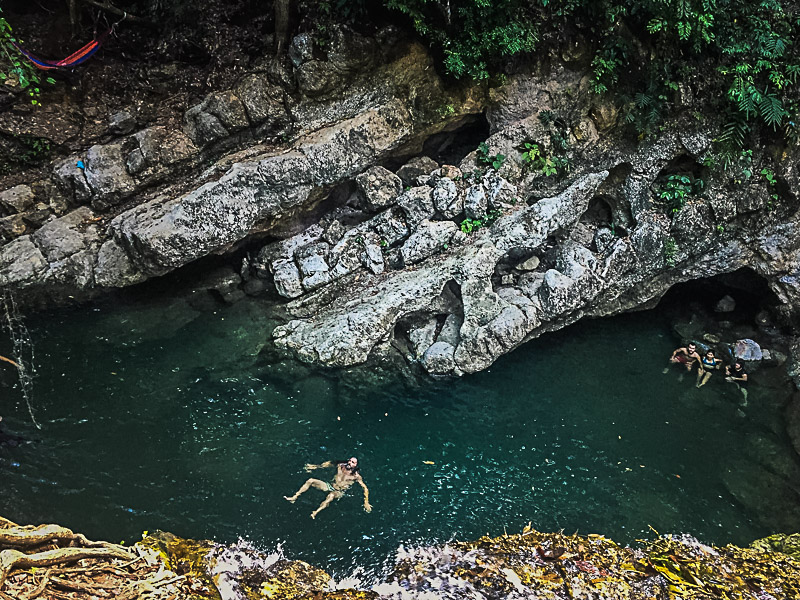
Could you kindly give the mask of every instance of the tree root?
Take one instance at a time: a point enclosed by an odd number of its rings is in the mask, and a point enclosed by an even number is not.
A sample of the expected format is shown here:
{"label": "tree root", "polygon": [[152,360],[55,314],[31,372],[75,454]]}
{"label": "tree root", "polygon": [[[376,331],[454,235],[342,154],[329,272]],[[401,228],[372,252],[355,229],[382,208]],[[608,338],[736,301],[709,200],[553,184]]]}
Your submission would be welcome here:
{"label": "tree root", "polygon": [[27,596],[27,600],[33,600],[43,593],[49,582],[50,576],[53,570],[54,569],[48,569],[43,576],[41,581],[37,587]]}
{"label": "tree root", "polygon": [[63,548],[45,551],[33,554],[26,554],[17,550],[11,549],[0,551],[0,587],[1,589],[9,573],[16,568],[45,567],[74,562],[89,558],[112,559],[130,559],[132,555],[121,547],[96,547],[94,548]]}
{"label": "tree root", "polygon": [[55,525],[42,525],[37,527],[27,526],[16,526],[0,529],[0,546],[37,546],[48,542],[60,540],[72,541],[73,540],[78,541],[76,535],[69,529]]}
{"label": "tree root", "polygon": [[0,600],[75,600],[79,599],[94,600],[108,599],[123,600],[174,600],[191,590],[193,584],[187,578],[168,569],[156,550],[146,547],[126,547],[106,542],[89,540],[83,535],[57,525],[22,526],[0,517]]}

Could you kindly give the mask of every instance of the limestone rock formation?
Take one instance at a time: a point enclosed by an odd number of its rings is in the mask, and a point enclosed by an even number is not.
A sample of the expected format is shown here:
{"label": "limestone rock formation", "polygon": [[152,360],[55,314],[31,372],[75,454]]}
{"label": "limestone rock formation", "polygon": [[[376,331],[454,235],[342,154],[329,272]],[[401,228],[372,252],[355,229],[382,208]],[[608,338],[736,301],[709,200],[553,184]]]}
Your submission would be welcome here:
{"label": "limestone rock formation", "polygon": [[[122,137],[53,163],[52,183],[38,181],[39,195],[26,186],[2,191],[0,233],[14,247],[1,247],[0,285],[27,291],[30,295],[73,294],[85,297],[102,288],[122,287],[168,272],[210,254],[224,252],[253,234],[291,231],[337,185],[351,181],[378,162],[421,145],[428,136],[481,109],[480,89],[449,93],[432,70],[432,61],[420,46],[396,40],[384,53],[372,39],[336,30],[327,53],[329,59],[300,61],[294,74],[302,85],[302,68],[317,62],[336,79],[336,93],[292,96],[292,85],[280,88],[259,73],[247,74],[233,89],[214,92],[185,113],[185,132],[154,127],[130,133],[129,127],[115,129]],[[62,207],[73,207],[89,203],[99,226],[87,229],[88,237],[82,243],[72,238],[69,244],[82,246],[81,271],[73,277],[43,254],[40,259],[25,237],[38,227],[34,223],[67,213]],[[196,179],[168,186],[167,179],[186,174],[203,161],[245,144],[247,132],[278,132],[291,120],[302,124],[289,147],[258,147],[224,156]],[[288,296],[313,289],[327,281],[322,269],[300,274],[302,286],[298,289],[290,266],[282,267],[279,280]],[[370,191],[367,209],[376,210],[391,203],[401,191],[400,178],[384,169],[390,192]],[[374,273],[381,270],[381,238],[366,246],[366,263]],[[440,120],[435,111],[443,102],[455,108],[449,120]],[[63,287],[56,293],[49,284],[55,277]],[[73,252],[69,246],[61,254]]]}
{"label": "limestone rock formation", "polygon": [[[785,323],[797,318],[800,301],[800,249],[796,203],[796,150],[788,150],[778,164],[765,152],[753,153],[753,169],[767,164],[781,185],[754,180],[744,185],[724,171],[705,168],[714,132],[693,120],[679,121],[654,138],[636,142],[616,128],[618,108],[597,103],[580,73],[561,66],[548,74],[519,73],[491,92],[478,85],[448,89],[419,45],[402,42],[387,32],[368,37],[336,30],[323,53],[308,33],[293,40],[290,67],[278,73],[255,69],[226,90],[215,91],[185,113],[183,132],[151,127],[137,131],[129,118],[112,141],[53,162],[51,182],[36,182],[0,192],[0,284],[23,292],[86,296],[104,288],[125,287],[174,270],[206,256],[248,248],[239,277],[227,276],[207,287],[230,303],[246,293],[283,297],[289,320],[274,331],[274,343],[305,361],[328,366],[352,366],[378,357],[410,361],[437,375],[478,372],[523,342],[587,316],[606,316],[653,303],[674,284],[748,268],[760,275],[780,301],[779,316]],[[449,136],[439,149],[453,143],[457,128],[485,109],[492,135],[455,165],[421,151],[432,135]],[[667,205],[663,192],[665,179],[676,173],[704,181],[703,191],[677,206]],[[764,354],[745,341],[741,357],[760,361]],[[283,144],[252,144],[253,135],[281,136]],[[542,164],[519,150],[535,146]],[[558,119],[540,119],[542,111],[560,115]]]}

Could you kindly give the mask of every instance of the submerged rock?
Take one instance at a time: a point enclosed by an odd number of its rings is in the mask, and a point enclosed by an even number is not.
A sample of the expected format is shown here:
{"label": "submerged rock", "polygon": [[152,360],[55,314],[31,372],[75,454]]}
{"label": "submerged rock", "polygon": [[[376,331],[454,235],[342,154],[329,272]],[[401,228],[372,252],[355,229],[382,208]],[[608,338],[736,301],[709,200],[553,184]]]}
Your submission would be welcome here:
{"label": "submerged rock", "polygon": [[735,310],[736,304],[735,300],[729,295],[724,295],[716,304],[714,310],[719,313],[724,313],[731,312]]}
{"label": "submerged rock", "polygon": [[787,480],[765,469],[759,464],[742,459],[734,459],[722,474],[722,479],[726,488],[733,497],[755,515],[759,522],[768,529],[786,532],[800,530],[800,490],[794,488]]}
{"label": "submerged rock", "polygon": [[737,340],[735,346],[734,353],[737,358],[747,361],[761,361],[763,358],[763,354],[758,343],[751,339],[747,338],[743,339]]}

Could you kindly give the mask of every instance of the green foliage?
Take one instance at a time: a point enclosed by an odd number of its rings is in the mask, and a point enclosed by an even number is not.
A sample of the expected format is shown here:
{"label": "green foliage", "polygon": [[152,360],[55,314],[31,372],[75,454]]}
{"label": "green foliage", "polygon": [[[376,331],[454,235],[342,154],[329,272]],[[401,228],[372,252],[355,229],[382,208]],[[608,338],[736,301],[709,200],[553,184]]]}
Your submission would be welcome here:
{"label": "green foliage", "polygon": [[451,103],[449,103],[439,107],[437,111],[440,117],[440,118],[444,119],[454,115],[456,112],[455,106]]}
{"label": "green foliage", "polygon": [[569,147],[568,134],[569,128],[563,120],[550,110],[540,111],[538,117],[542,124],[549,127],[550,146],[554,151],[547,153],[544,145],[534,141],[525,141],[518,148],[521,153],[521,159],[525,167],[542,172],[546,176],[558,175],[562,176],[571,170],[572,164],[570,158],[565,154]]}
{"label": "green foliage", "polygon": [[750,179],[753,173],[753,167],[752,163],[753,151],[750,149],[740,149],[737,154],[732,156],[728,154],[723,155],[723,165],[726,171],[732,171],[734,183],[739,184]]}
{"label": "green foliage", "polygon": [[[11,87],[18,87],[27,93],[32,105],[39,106],[41,80],[37,68],[22,55],[12,43],[18,41],[14,36],[11,26],[4,18],[0,17],[0,82]],[[47,77],[44,81],[50,84],[56,83],[53,78]]]}
{"label": "green foliage", "polygon": [[775,188],[778,183],[773,170],[765,166],[760,172],[762,176],[767,182],[771,190],[770,197],[767,201],[767,210],[771,211],[775,208],[775,204],[779,199],[779,195],[776,193]]}
{"label": "green foliage", "polygon": [[625,52],[621,46],[611,46],[605,48],[596,54],[592,61],[591,66],[594,73],[594,77],[591,82],[592,89],[595,93],[601,94],[609,91],[609,87],[613,87],[617,84],[619,76],[619,68],[625,63]]}
{"label": "green foliage", "polygon": [[673,174],[662,179],[657,185],[657,197],[666,204],[671,213],[677,213],[684,207],[687,201],[691,196],[700,194],[704,188],[704,180],[686,174]]}
{"label": "green foliage", "polygon": [[51,143],[48,139],[33,136],[23,135],[18,136],[3,136],[4,145],[14,149],[3,153],[3,157],[0,161],[0,175],[6,174],[18,169],[22,169],[41,164],[50,158],[52,152]]}
{"label": "green foliage", "polygon": [[[614,94],[624,105],[623,118],[643,136],[656,132],[674,107],[676,92],[692,94],[692,88],[703,88],[706,105],[716,114],[729,114],[719,139],[721,148],[732,156],[744,146],[745,138],[752,127],[763,127],[781,132],[791,142],[800,140],[797,99],[800,80],[800,60],[796,41],[800,36],[800,20],[796,3],[785,0],[466,0],[383,0],[382,7],[405,16],[409,25],[438,52],[448,73],[458,78],[486,79],[513,64],[515,57],[534,53],[555,55],[561,47],[578,42],[590,51],[591,87],[598,94]],[[364,0],[326,0],[340,11],[352,6],[364,6]]]}
{"label": "green foliage", "polygon": [[673,237],[668,237],[665,242],[664,247],[664,257],[666,265],[671,268],[675,266],[676,262],[677,255],[679,251],[677,243]]}
{"label": "green foliage", "polygon": [[414,29],[443,53],[445,66],[448,72],[457,77],[470,77],[474,79],[488,79],[491,71],[496,71],[498,66],[509,57],[533,50],[539,40],[538,24],[534,3],[518,0],[463,0],[456,2],[437,0],[384,0],[385,6],[405,15],[410,21]]}
{"label": "green foliage", "polygon": [[489,154],[489,146],[485,141],[478,145],[477,154],[477,159],[479,164],[487,166],[491,166],[494,170],[499,170],[505,161],[505,155],[499,153],[492,155]]}
{"label": "green foliage", "polygon": [[537,143],[528,141],[523,143],[519,148],[521,152],[521,159],[526,168],[530,168],[541,172],[546,176],[559,175],[563,175],[571,169],[572,163],[568,157],[555,155],[546,155],[542,147]]}
{"label": "green foliage", "polygon": [[731,113],[729,116],[719,135],[715,140],[716,146],[721,157],[723,166],[726,170],[730,169],[736,162],[741,160],[746,140],[750,133],[751,125],[743,115],[736,113]]}
{"label": "green foliage", "polygon": [[488,227],[496,221],[502,214],[500,210],[494,209],[488,211],[484,217],[477,219],[472,219],[468,218],[463,220],[460,224],[461,231],[467,234],[471,234],[481,228]]}

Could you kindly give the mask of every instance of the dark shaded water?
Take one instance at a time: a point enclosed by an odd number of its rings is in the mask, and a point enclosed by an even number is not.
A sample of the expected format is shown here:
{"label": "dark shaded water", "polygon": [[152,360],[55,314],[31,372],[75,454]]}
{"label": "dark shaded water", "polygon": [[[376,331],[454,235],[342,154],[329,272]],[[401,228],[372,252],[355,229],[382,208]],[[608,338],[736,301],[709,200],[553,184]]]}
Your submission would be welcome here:
{"label": "dark shaded water", "polygon": [[[317,563],[342,576],[359,567],[372,572],[400,545],[517,531],[530,521],[537,529],[599,532],[625,543],[658,532],[690,533],[709,543],[746,543],[771,531],[735,501],[721,481],[730,459],[741,455],[757,435],[781,442],[778,408],[769,402],[776,392],[753,386],[745,417],[737,413],[738,392],[718,377],[703,389],[662,370],[675,343],[662,311],[582,323],[531,343],[499,361],[486,373],[414,389],[383,382],[360,383],[355,374],[314,374],[290,364],[268,366],[258,355],[272,323],[259,302],[248,301],[210,313],[197,313],[184,303],[120,308],[106,305],[56,313],[29,323],[39,362],[33,402],[42,431],[32,429],[9,370],[2,374],[0,411],[8,427],[40,441],[13,450],[0,448],[0,514],[19,522],[57,522],[98,538],[136,540],[143,530],[160,528],[185,536],[231,541],[243,536],[266,550],[281,542],[287,555]],[[365,515],[358,486],[313,521],[308,516],[325,495],[312,489],[293,506],[282,499],[304,481],[303,463],[358,455],[375,510]],[[9,351],[3,339],[0,354]]]}

